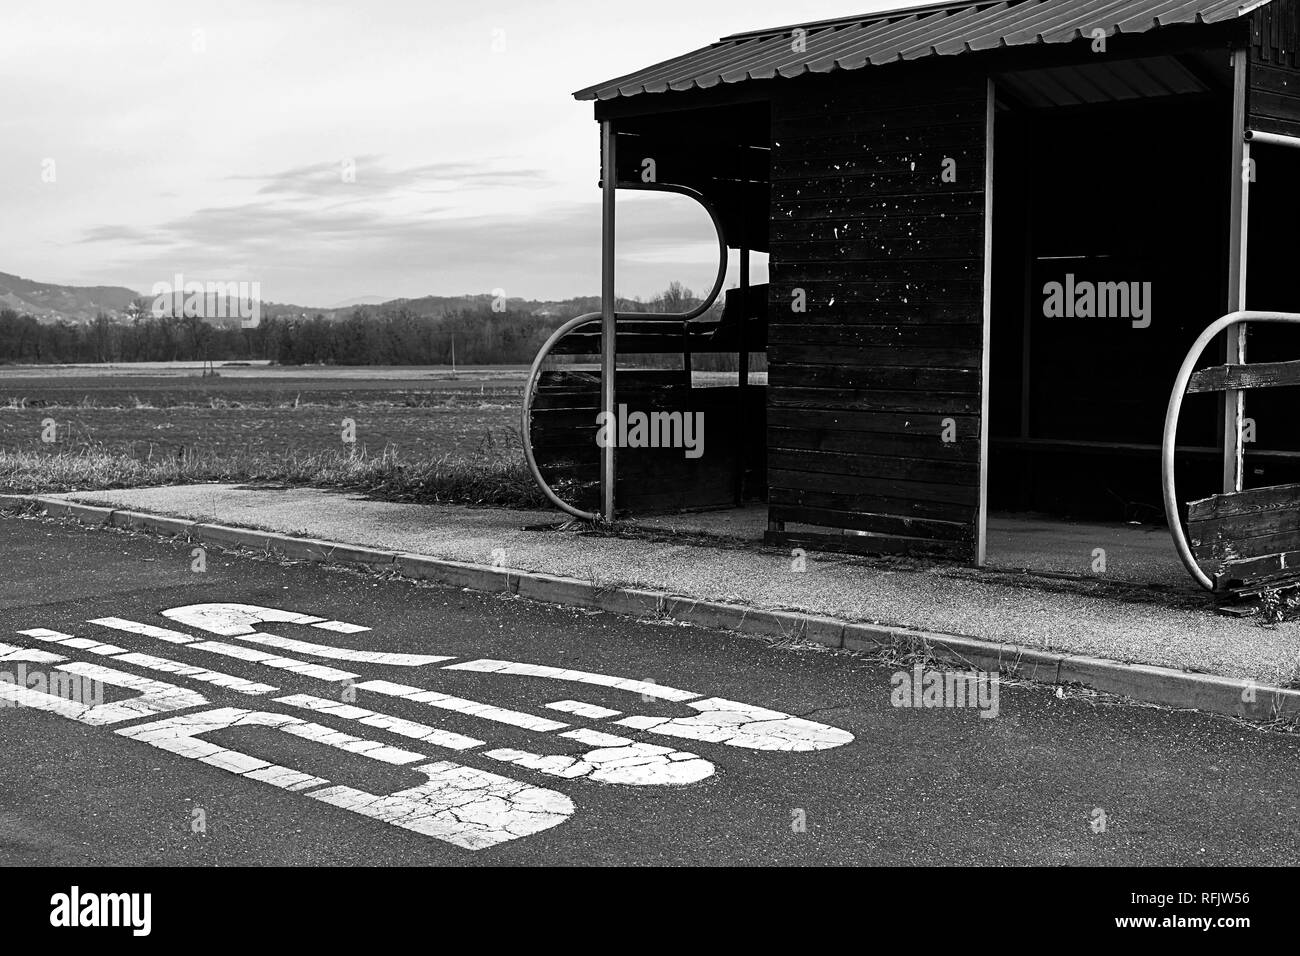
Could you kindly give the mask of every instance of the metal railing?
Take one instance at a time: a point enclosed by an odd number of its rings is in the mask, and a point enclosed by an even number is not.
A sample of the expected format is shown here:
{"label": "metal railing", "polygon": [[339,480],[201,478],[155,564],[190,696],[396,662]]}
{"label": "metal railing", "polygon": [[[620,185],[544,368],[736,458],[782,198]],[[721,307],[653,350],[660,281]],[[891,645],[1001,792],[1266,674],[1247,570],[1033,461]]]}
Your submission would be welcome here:
{"label": "metal railing", "polygon": [[[561,325],[545,342],[532,363],[525,385],[522,404],[521,437],[526,461],[533,478],[547,499],[559,509],[579,519],[596,522],[602,520],[601,515],[580,509],[562,500],[541,474],[533,448],[531,427],[532,410],[543,363],[559,341],[579,328],[601,322],[602,312],[591,312],[575,318]],[[689,187],[670,184],[649,183],[619,184],[619,189],[636,189],[680,194],[696,200],[710,216],[719,244],[719,263],[716,278],[708,295],[694,309],[681,313],[615,312],[615,321],[633,320],[655,322],[687,322],[703,314],[714,304],[723,289],[728,265],[728,252],[722,223],[715,209],[700,192]]]}
{"label": "metal railing", "polygon": [[[1300,323],[1300,313],[1243,310],[1230,313],[1216,320],[1198,337],[1185,358],[1174,384],[1165,420],[1161,457],[1164,506],[1166,516],[1179,558],[1193,578],[1206,590],[1214,590],[1214,583],[1195,559],[1183,528],[1174,479],[1177,427],[1183,399],[1192,374],[1205,349],[1217,334],[1232,326],[1255,322]],[[1225,449],[1225,454],[1236,454],[1236,449]]]}

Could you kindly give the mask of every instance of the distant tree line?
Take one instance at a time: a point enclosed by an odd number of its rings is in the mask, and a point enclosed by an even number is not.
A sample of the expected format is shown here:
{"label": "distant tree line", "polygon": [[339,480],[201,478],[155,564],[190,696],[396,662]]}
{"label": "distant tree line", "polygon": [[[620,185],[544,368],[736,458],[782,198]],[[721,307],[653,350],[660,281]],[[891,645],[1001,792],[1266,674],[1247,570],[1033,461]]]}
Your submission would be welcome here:
{"label": "distant tree line", "polygon": [[[133,319],[114,319],[103,313],[84,325],[66,321],[44,322],[11,309],[0,310],[0,363],[68,363],[268,360],[281,365],[327,364],[350,365],[441,365],[455,363],[461,365],[521,364],[530,362],[557,326],[580,313],[599,310],[599,300],[573,300],[570,312],[540,314],[510,309],[495,311],[487,304],[429,315],[402,308],[356,309],[345,317],[264,315],[256,328],[242,328],[237,321],[215,324],[201,318],[143,315]],[[698,302],[691,291],[675,281],[665,292],[646,303],[638,300],[619,301],[618,309],[627,311],[679,312]],[[699,355],[694,364],[699,368],[735,366]]]}
{"label": "distant tree line", "polygon": [[202,319],[146,316],[130,321],[116,321],[103,314],[85,325],[68,322],[43,323],[10,309],[0,310],[0,363],[65,363],[266,360],[285,365],[318,364],[361,365],[450,364],[453,352],[459,364],[515,364],[529,361],[562,318],[517,312],[457,311],[437,316],[418,315],[400,308],[371,314],[358,310],[338,321],[318,315],[311,317],[263,317],[258,327],[245,329],[237,323],[212,324]]}

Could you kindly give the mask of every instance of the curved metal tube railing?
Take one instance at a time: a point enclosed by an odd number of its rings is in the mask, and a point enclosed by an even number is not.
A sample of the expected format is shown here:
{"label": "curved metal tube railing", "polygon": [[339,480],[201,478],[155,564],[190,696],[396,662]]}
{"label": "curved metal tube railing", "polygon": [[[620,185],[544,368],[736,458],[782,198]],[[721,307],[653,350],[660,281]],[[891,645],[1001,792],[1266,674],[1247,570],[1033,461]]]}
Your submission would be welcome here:
{"label": "curved metal tube railing", "polygon": [[1178,420],[1185,391],[1196,364],[1208,345],[1218,333],[1238,323],[1261,322],[1300,323],[1300,313],[1242,310],[1223,316],[1210,325],[1198,338],[1189,351],[1180,369],[1173,388],[1165,420],[1161,457],[1163,494],[1165,513],[1178,555],[1185,567],[1197,582],[1207,590],[1213,590],[1214,584],[1195,559],[1182,526],[1174,479],[1174,464]]}
{"label": "curved metal tube railing", "polygon": [[[600,515],[577,508],[560,499],[541,474],[532,446],[531,413],[542,364],[559,341],[581,326],[599,322],[602,318],[602,312],[591,312],[570,320],[556,329],[540,349],[531,366],[524,390],[521,429],[521,437],[526,461],[533,478],[547,499],[559,509],[579,519],[598,522],[602,520]],[[715,209],[700,192],[689,187],[670,184],[623,184],[616,188],[668,192],[687,196],[697,201],[709,215],[719,242],[719,266],[713,286],[709,293],[696,307],[685,313],[649,313],[631,312],[615,313],[615,323],[622,320],[686,322],[703,314],[714,304],[722,290],[728,265],[728,253],[722,223]]]}

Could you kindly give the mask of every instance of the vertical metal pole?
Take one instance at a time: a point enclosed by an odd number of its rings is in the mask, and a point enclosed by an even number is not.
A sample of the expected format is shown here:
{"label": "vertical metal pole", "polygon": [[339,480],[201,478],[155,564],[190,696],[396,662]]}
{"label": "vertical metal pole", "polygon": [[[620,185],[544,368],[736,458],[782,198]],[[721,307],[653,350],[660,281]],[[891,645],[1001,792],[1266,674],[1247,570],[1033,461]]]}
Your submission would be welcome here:
{"label": "vertical metal pole", "polygon": [[1017,139],[1015,149],[1023,159],[1026,172],[1024,214],[1024,240],[1023,317],[1021,367],[1020,437],[1026,440],[1031,437],[1032,339],[1032,320],[1037,302],[1035,295],[1034,220],[1034,209],[1032,199],[1036,185],[1036,158],[1032,153],[1033,136],[1027,129],[1023,136]]}
{"label": "vertical metal pole", "polygon": [[617,431],[614,426],[616,407],[615,375],[616,367],[615,260],[615,198],[616,192],[615,133],[613,122],[605,119],[602,124],[602,289],[601,382],[602,407],[610,439],[602,450],[601,469],[602,516],[606,522],[614,521],[616,473],[616,443],[613,438]]}
{"label": "vertical metal pole", "polygon": [[[1244,48],[1233,51],[1234,83],[1232,113],[1232,175],[1230,201],[1227,313],[1246,308],[1246,296],[1249,184],[1248,165],[1251,149],[1245,138],[1248,52]],[[1223,432],[1224,439],[1223,493],[1239,492],[1243,487],[1244,463],[1243,439],[1244,395],[1243,390],[1229,390],[1225,393]],[[1231,365],[1246,362],[1246,324],[1239,323],[1228,327],[1225,361]]]}
{"label": "vertical metal pole", "polygon": [[[743,318],[748,319],[750,288],[750,250],[743,246],[739,251],[739,285],[743,307]],[[748,385],[749,359],[747,336],[748,322],[742,321],[739,333],[739,384],[743,387]]]}
{"label": "vertical metal pole", "polygon": [[984,203],[983,296],[982,318],[983,322],[980,388],[981,396],[978,509],[975,531],[975,564],[983,567],[986,558],[989,452],[990,358],[992,296],[993,214],[993,175],[996,96],[993,80],[989,78],[986,87],[986,97]]}
{"label": "vertical metal pole", "polygon": [[749,377],[748,322],[750,291],[750,251],[742,233],[742,245],[739,251],[739,284],[741,307],[741,319],[738,337],[738,443],[737,448],[735,502],[738,506],[743,503],[744,497],[749,435],[749,417],[748,412],[749,394],[748,381]]}

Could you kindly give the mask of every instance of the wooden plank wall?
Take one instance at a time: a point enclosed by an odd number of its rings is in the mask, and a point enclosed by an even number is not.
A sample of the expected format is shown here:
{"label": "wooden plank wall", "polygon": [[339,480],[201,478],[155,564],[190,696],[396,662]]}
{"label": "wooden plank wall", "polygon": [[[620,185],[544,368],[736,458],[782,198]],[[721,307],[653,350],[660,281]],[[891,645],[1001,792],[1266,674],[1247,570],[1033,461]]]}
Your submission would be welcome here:
{"label": "wooden plank wall", "polygon": [[[703,455],[688,459],[681,448],[620,448],[617,454],[616,504],[619,511],[640,514],[735,506],[737,463],[742,451],[747,462],[751,494],[763,493],[762,387],[751,387],[744,396],[739,386],[692,388],[682,370],[623,370],[617,375],[618,401],[633,411],[702,413],[704,422]],[[534,400],[531,429],[538,468],[560,498],[584,510],[599,510],[600,462],[596,420],[601,407],[599,371],[559,370],[544,371]],[[747,424],[743,430],[735,425],[742,420]],[[742,416],[741,401],[749,404]]]}
{"label": "wooden plank wall", "polygon": [[1296,50],[1300,45],[1300,0],[1274,0],[1250,14],[1250,57],[1247,107],[1248,125],[1255,130],[1300,136],[1300,56]]}
{"label": "wooden plank wall", "polygon": [[1217,590],[1251,591],[1270,586],[1293,586],[1300,578],[1300,484],[1288,484],[1214,496],[1189,504],[1188,532],[1193,553],[1198,563],[1213,579]]}
{"label": "wooden plank wall", "polygon": [[[837,75],[835,84],[793,82],[773,103],[772,201],[770,253],[768,444],[769,515],[773,521],[859,531],[857,535],[769,531],[769,541],[854,551],[937,552],[973,560],[979,509],[986,97],[984,77],[922,83],[885,70],[868,81]],[[955,160],[956,182],[943,181],[944,159]],[[799,289],[806,298],[806,312],[792,310]],[[947,419],[955,428],[955,442],[942,440]]]}

